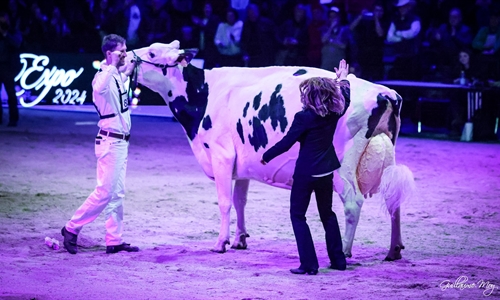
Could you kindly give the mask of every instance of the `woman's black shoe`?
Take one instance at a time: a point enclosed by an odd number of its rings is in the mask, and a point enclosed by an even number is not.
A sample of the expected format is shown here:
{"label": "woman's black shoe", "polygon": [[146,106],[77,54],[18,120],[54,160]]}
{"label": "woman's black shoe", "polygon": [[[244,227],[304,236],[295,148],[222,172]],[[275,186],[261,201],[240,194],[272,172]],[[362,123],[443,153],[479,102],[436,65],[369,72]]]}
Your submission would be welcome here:
{"label": "woman's black shoe", "polygon": [[318,271],[317,269],[309,270],[308,271],[298,268],[294,269],[290,269],[290,272],[294,274],[302,274],[315,275],[319,272]]}

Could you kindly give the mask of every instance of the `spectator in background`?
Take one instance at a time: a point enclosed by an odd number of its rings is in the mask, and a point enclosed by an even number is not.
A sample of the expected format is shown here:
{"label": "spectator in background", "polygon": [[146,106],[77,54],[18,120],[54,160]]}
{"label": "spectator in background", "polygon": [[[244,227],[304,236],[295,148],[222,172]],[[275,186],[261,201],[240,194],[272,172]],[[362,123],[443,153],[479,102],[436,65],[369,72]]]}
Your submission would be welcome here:
{"label": "spectator in background", "polygon": [[483,27],[487,27],[489,23],[488,22],[490,14],[490,6],[492,2],[491,0],[475,0],[475,20],[476,22],[474,28],[476,33],[477,31],[478,30]]}
{"label": "spectator in background", "polygon": [[168,14],[169,14],[171,22],[171,27],[172,39],[177,39],[176,37],[178,36],[186,25],[193,25],[191,20],[193,4],[193,0],[168,0],[166,5]]}
{"label": "spectator in background", "polygon": [[51,52],[68,52],[72,50],[71,47],[72,42],[71,35],[71,31],[69,26],[65,18],[61,14],[59,7],[55,6],[53,9],[51,17],[48,25],[47,34],[50,38],[45,45],[45,49]]}
{"label": "spectator in background", "polygon": [[306,57],[308,40],[307,31],[307,27],[306,10],[304,4],[296,4],[293,14],[293,18],[289,19],[279,26],[276,32],[276,36],[278,47],[275,64],[281,66],[302,66],[306,64]]}
{"label": "spectator in background", "polygon": [[500,9],[496,9],[490,12],[489,22],[488,26],[481,27],[475,36],[473,40],[472,45],[474,49],[480,51],[484,55],[492,55],[498,53],[500,46]]}
{"label": "spectator in background", "polygon": [[353,33],[354,39],[358,49],[358,59],[361,75],[364,79],[371,80],[380,80],[384,79],[384,66],[383,62],[384,46],[388,25],[384,18],[384,9],[381,2],[377,2],[371,7],[371,11],[364,9],[359,16],[356,17],[350,25],[350,28]]}
{"label": "spectator in background", "polygon": [[48,28],[48,20],[47,16],[43,15],[42,11],[35,1],[30,7],[30,17],[28,23],[27,29],[25,33],[25,44],[26,48],[33,52],[39,52],[44,49]]}
{"label": "spectator in background", "polygon": [[462,71],[465,79],[465,84],[476,85],[481,85],[485,83],[486,79],[486,69],[484,65],[480,64],[477,58],[469,48],[466,48],[459,50],[458,55],[454,56],[453,66],[448,75],[446,81],[450,83],[459,84],[464,84],[461,81]]}
{"label": "spectator in background", "polygon": [[138,48],[141,44],[138,32],[140,26],[141,20],[141,10],[138,4],[137,0],[125,0],[121,8],[119,8],[113,18],[114,20],[114,27],[113,31],[117,34],[126,38],[127,44],[131,49]]}
{"label": "spectator in background", "polygon": [[181,32],[180,35],[178,39],[180,43],[180,47],[183,49],[198,48],[199,42],[196,38],[194,32],[193,27],[189,25],[185,25],[181,28]]}
{"label": "spectator in background", "polygon": [[192,21],[195,27],[194,28],[195,35],[197,35],[199,43],[197,47],[199,50],[197,57],[204,60],[204,69],[210,69],[214,67],[217,61],[218,51],[214,41],[216,32],[220,22],[220,18],[213,13],[213,8],[211,3],[208,2],[204,4],[203,15],[201,18],[193,14]]}
{"label": "spectator in background", "polygon": [[274,23],[269,19],[260,15],[259,7],[255,4],[249,4],[247,8],[247,17],[242,30],[241,46],[243,55],[244,55],[245,64],[250,67],[262,67],[274,65],[275,51]]}
{"label": "spectator in background", "polygon": [[219,52],[220,64],[222,66],[243,66],[240,44],[243,22],[238,19],[238,15],[236,10],[232,8],[229,8],[226,14],[226,18],[225,22],[221,22],[218,27],[215,35],[214,42]]}
{"label": "spectator in background", "polygon": [[8,11],[10,19],[11,28],[16,30],[23,34],[26,29],[28,23],[29,15],[29,11],[25,3],[21,1],[15,0],[9,0],[8,7]]}
{"label": "spectator in background", "polygon": [[[12,127],[16,126],[19,119],[18,104],[15,88],[14,79],[20,68],[19,63],[19,52],[22,41],[22,35],[15,27],[11,26],[9,14],[5,11],[0,11],[0,87],[3,83],[8,97],[9,117],[9,122],[7,126]],[[0,125],[3,120],[3,109],[0,102]]]}
{"label": "spectator in background", "polygon": [[[448,74],[445,80],[448,83],[471,85],[484,85],[486,82],[486,75],[485,66],[479,63],[472,51],[467,48],[460,50],[458,55],[455,56],[454,66]],[[465,100],[457,91],[447,91],[445,96],[455,100],[450,102],[450,137],[459,137],[466,120],[466,116],[465,107],[467,107]]]}
{"label": "spectator in background", "polygon": [[95,28],[98,32],[101,40],[105,36],[113,31],[113,24],[112,24],[114,12],[108,0],[98,0],[94,5],[92,10],[92,14],[94,19],[95,24]]}
{"label": "spectator in background", "polygon": [[139,28],[139,38],[143,46],[148,46],[155,42],[166,43],[170,43],[172,38],[171,23],[171,19],[166,7],[166,0],[148,0],[148,3],[145,8],[144,15],[141,19],[141,25]]}
{"label": "spectator in background", "polygon": [[326,25],[325,10],[325,6],[318,4],[312,6],[312,19],[308,27],[308,36],[307,63],[308,66],[319,68],[321,65],[321,51],[323,43],[321,38],[323,29]]}
{"label": "spectator in background", "polygon": [[418,58],[420,43],[419,35],[421,28],[420,18],[413,13],[414,2],[411,0],[399,0],[396,4],[398,11],[396,15],[392,19],[387,35],[387,41],[392,48],[395,59],[393,66],[389,72],[388,77],[392,79],[420,80],[420,72]]}
{"label": "spectator in background", "polygon": [[460,50],[466,48],[470,47],[473,37],[471,29],[469,27],[462,23],[462,15],[459,8],[452,8],[449,13],[449,18],[447,23],[440,25],[438,29],[433,28],[429,28],[426,35],[429,42],[431,51],[436,60],[440,65],[440,69],[447,68],[454,64],[457,56]]}
{"label": "spectator in background", "polygon": [[348,60],[355,64],[356,51],[353,36],[348,26],[345,26],[341,20],[340,9],[335,6],[330,7],[328,23],[323,32],[322,39],[323,46],[322,47],[322,57],[321,68],[330,71],[334,72],[336,68],[342,60]]}
{"label": "spectator in background", "polygon": [[481,27],[473,39],[472,46],[479,54],[480,63],[488,67],[487,76],[490,79],[499,77],[500,73],[500,8],[495,7],[490,11],[489,26]]}

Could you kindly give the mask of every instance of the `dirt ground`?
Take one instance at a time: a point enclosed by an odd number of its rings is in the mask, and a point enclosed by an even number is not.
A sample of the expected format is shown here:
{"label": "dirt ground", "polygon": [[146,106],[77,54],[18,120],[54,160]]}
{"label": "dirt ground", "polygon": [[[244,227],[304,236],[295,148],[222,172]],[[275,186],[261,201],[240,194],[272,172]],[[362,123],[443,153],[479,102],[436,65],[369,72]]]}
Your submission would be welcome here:
{"label": "dirt ground", "polygon": [[[397,162],[408,166],[414,173],[418,190],[417,197],[402,206],[403,259],[393,262],[383,262],[390,242],[390,220],[379,197],[367,199],[364,204],[348,269],[343,272],[329,269],[322,226],[313,200],[307,215],[320,262],[320,273],[316,276],[290,274],[289,269],[300,265],[288,213],[289,191],[270,187],[256,182],[251,183],[246,213],[247,227],[250,234],[247,250],[230,250],[223,255],[208,251],[215,243],[220,225],[215,186],[203,173],[195,159],[180,125],[167,118],[134,116],[126,186],[124,240],[142,248],[138,253],[105,254],[103,217],[84,227],[79,237],[80,252],[72,256],[63,249],[53,250],[44,244],[44,237],[58,238],[62,246],[61,228],[95,187],[95,160],[93,146],[97,117],[95,113],[55,112],[22,109],[20,125],[14,129],[0,125],[0,299],[382,299],[467,299],[500,298],[500,143],[471,143],[401,137],[397,145]],[[335,194],[333,209],[337,213],[342,233],[345,227],[342,202]],[[235,229],[233,209],[231,230]]]}

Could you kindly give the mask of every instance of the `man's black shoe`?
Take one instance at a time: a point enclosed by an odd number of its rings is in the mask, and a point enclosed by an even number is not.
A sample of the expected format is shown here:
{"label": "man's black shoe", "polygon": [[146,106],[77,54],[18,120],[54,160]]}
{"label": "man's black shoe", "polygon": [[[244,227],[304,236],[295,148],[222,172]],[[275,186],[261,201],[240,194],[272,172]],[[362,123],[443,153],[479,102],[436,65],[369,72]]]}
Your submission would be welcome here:
{"label": "man's black shoe", "polygon": [[64,241],[63,244],[65,249],[71,254],[76,254],[77,252],[77,235],[67,231],[65,227],[63,227],[61,231],[62,236],[64,237]]}
{"label": "man's black shoe", "polygon": [[309,270],[308,271],[298,268],[296,269],[290,269],[290,272],[294,274],[305,274],[307,273],[309,275],[315,275],[319,272],[318,271],[317,269]]}
{"label": "man's black shoe", "polygon": [[106,252],[107,254],[111,254],[116,253],[121,251],[132,252],[138,252],[139,250],[139,248],[135,246],[130,246],[130,244],[124,243],[120,244],[122,245],[108,246],[106,248]]}

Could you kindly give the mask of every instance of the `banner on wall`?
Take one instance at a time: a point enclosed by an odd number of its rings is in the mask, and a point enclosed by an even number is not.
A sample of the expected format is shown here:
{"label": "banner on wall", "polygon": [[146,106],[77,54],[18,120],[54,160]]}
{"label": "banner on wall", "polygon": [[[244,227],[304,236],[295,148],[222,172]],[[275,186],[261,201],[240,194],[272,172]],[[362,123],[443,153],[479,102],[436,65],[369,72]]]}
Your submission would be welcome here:
{"label": "banner on wall", "polygon": [[[91,83],[102,59],[102,55],[98,54],[78,53],[60,53],[44,54],[20,53],[20,59],[21,67],[19,72],[15,78],[16,92],[19,102],[24,107],[32,107],[36,105],[92,105],[92,88]],[[142,90],[140,100],[141,105],[165,105],[165,103],[157,93],[151,91],[145,87],[141,87]]]}

